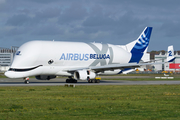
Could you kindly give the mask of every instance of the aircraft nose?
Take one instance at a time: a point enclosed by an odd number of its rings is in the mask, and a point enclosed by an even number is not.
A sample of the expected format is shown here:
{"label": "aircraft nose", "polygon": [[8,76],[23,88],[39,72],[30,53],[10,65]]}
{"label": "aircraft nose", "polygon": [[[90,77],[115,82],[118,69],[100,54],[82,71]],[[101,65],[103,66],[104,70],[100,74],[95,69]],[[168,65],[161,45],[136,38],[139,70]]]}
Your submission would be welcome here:
{"label": "aircraft nose", "polygon": [[13,73],[9,71],[8,71],[4,73],[5,76],[9,78],[13,78]]}
{"label": "aircraft nose", "polygon": [[12,71],[8,71],[4,73],[5,76],[9,78],[23,78],[29,75],[27,75],[27,74],[19,72]]}

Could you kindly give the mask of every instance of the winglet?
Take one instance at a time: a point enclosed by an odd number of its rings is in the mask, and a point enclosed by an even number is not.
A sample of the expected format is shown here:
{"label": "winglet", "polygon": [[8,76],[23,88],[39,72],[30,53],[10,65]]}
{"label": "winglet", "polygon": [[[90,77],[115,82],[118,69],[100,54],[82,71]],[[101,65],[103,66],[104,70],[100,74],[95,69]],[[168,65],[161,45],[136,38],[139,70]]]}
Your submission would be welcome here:
{"label": "winglet", "polygon": [[167,62],[173,62],[175,59],[174,54],[174,50],[173,45],[169,46],[168,47],[167,58]]}

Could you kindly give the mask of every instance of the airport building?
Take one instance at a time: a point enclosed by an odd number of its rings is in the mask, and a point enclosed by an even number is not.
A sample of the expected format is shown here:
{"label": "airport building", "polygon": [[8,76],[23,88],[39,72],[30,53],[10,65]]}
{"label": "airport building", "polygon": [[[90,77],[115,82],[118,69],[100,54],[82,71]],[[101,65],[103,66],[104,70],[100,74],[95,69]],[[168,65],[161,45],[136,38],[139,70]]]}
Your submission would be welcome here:
{"label": "airport building", "polygon": [[[154,70],[157,71],[180,71],[180,53],[179,52],[175,52],[174,56],[175,56],[176,59],[171,63],[159,64],[154,65]],[[155,56],[155,60],[159,60],[155,62],[165,62],[165,61],[167,57],[167,53],[164,53],[164,55],[161,51],[160,54],[156,55]]]}
{"label": "airport building", "polygon": [[0,53],[0,66],[10,66],[12,62],[13,57],[13,53]]}
{"label": "airport building", "polygon": [[15,53],[18,48],[19,47],[11,47],[11,49],[7,48],[0,48],[0,72],[3,72],[8,70],[10,65],[11,65],[12,61],[13,61],[13,57]]}

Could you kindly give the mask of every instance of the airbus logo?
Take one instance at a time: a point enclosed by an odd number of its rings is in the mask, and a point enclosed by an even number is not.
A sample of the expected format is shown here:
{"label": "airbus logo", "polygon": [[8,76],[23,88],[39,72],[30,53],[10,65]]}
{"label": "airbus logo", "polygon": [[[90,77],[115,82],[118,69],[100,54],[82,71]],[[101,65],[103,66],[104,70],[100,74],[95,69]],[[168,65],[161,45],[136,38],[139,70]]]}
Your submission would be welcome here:
{"label": "airbus logo", "polygon": [[[113,50],[112,48],[107,45],[109,44],[102,44],[102,48],[101,50],[96,46],[92,43],[87,43],[88,46],[94,50],[95,54],[89,54],[83,53],[85,54],[73,53],[62,53],[62,54],[59,60],[71,60],[78,61],[76,60],[83,61],[87,61],[91,59],[91,60],[94,59],[94,61],[89,65],[91,66],[95,66],[99,64],[100,62],[100,65],[105,65],[107,64],[107,60],[106,62],[107,58],[109,60],[108,64],[112,64],[112,63],[114,56]],[[110,53],[108,54],[107,55],[108,49]]]}
{"label": "airbus logo", "polygon": [[89,54],[85,54],[71,53],[62,53],[61,58],[60,56],[60,60],[76,60],[74,61],[78,60],[83,61],[81,60],[87,61],[89,58]]}
{"label": "airbus logo", "polygon": [[90,59],[110,59],[110,55],[108,54],[85,54],[71,53],[62,53],[61,58],[60,56],[60,60],[71,60],[78,61],[76,60],[84,61],[88,61]]}

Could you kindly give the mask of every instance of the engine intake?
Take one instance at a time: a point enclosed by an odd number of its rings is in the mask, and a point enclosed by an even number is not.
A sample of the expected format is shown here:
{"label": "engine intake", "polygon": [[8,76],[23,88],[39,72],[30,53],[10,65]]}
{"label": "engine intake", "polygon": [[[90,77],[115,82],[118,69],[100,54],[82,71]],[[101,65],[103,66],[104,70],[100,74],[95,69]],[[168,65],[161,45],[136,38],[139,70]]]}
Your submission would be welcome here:
{"label": "engine intake", "polygon": [[74,74],[74,79],[79,80],[84,80],[95,79],[96,75],[94,72],[87,70],[77,70],[79,71],[75,71]]}

